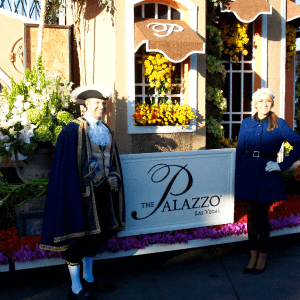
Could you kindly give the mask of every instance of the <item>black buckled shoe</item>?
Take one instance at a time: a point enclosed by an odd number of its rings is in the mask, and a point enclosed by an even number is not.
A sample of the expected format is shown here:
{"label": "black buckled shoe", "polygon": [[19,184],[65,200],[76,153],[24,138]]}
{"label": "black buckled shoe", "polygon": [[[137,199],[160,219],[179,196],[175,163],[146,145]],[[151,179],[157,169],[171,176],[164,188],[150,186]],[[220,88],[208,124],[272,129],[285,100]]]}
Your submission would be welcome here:
{"label": "black buckled shoe", "polygon": [[84,289],[82,289],[79,293],[79,294],[72,293],[74,292],[70,289],[68,297],[68,300],[97,300],[94,297],[90,296],[86,290]]}
{"label": "black buckled shoe", "polygon": [[84,288],[84,289],[89,290],[100,292],[112,292],[115,290],[115,286],[111,283],[105,282],[101,279],[96,280],[93,282],[88,282],[83,278],[82,280],[82,284]]}
{"label": "black buckled shoe", "polygon": [[245,268],[243,271],[244,274],[248,274],[253,273],[253,272],[255,268]]}

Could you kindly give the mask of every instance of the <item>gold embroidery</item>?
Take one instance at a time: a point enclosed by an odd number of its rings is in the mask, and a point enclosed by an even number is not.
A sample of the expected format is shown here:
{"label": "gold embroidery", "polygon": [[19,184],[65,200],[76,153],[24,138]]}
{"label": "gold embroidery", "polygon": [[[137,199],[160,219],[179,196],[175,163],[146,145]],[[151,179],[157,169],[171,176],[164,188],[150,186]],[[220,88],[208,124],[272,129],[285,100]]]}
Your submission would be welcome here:
{"label": "gold embroidery", "polygon": [[55,251],[59,252],[64,251],[70,248],[70,246],[68,245],[63,246],[59,247],[55,247],[41,244],[39,246],[40,249],[47,250]]}
{"label": "gold embroidery", "polygon": [[76,263],[68,262],[67,260],[65,261],[67,265],[74,266],[80,265],[81,262]]}
{"label": "gold embroidery", "polygon": [[99,229],[93,230],[94,231],[84,232],[70,234],[63,236],[54,238],[54,242],[56,243],[72,238],[77,237],[81,237],[87,235],[91,235],[95,234],[100,233],[100,226]]}
{"label": "gold embroidery", "polygon": [[86,192],[82,194],[82,197],[89,197],[91,193],[91,189],[90,186],[87,186],[86,188]]}

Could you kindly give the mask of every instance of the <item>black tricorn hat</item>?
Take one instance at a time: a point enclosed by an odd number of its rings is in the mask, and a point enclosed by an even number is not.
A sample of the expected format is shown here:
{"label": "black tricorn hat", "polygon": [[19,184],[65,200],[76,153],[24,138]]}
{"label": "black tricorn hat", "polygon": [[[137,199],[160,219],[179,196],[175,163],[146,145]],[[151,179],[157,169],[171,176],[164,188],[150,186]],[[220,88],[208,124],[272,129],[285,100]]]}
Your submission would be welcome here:
{"label": "black tricorn hat", "polygon": [[108,86],[96,85],[90,85],[88,86],[78,87],[72,91],[70,96],[72,100],[78,104],[85,104],[85,100],[90,98],[94,98],[107,100],[108,98],[112,96],[112,92],[110,88]]}

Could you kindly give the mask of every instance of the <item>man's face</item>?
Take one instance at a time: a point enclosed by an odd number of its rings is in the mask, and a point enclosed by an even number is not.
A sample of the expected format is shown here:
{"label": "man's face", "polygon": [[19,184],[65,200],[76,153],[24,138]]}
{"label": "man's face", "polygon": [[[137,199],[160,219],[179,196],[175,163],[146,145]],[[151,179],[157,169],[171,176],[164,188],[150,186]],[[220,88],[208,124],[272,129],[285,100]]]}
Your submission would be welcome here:
{"label": "man's face", "polygon": [[94,98],[90,98],[85,101],[85,102],[87,109],[87,110],[91,115],[94,118],[98,120],[102,119],[104,116],[106,111],[107,105],[107,100]]}

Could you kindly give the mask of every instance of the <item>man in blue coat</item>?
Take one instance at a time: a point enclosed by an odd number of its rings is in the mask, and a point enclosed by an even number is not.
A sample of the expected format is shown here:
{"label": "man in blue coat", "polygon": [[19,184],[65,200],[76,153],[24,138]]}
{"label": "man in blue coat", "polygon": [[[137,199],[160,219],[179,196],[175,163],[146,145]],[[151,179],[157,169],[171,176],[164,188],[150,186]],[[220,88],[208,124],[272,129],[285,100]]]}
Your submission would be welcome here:
{"label": "man in blue coat", "polygon": [[[111,291],[115,288],[110,284],[95,280],[93,274],[93,259],[103,243],[119,230],[124,230],[125,222],[125,209],[121,167],[115,140],[112,131],[102,120],[105,114],[108,100],[112,93],[107,86],[89,86],[75,89],[70,96],[80,104],[86,104],[87,110],[84,115],[70,123],[60,133],[54,155],[50,175],[44,216],[42,238],[40,248],[48,250],[62,251],[67,263],[71,278],[72,284],[68,299],[78,299],[83,300],[94,299],[88,294],[88,290],[105,291]],[[80,279],[80,262],[83,262],[83,280]]]}

